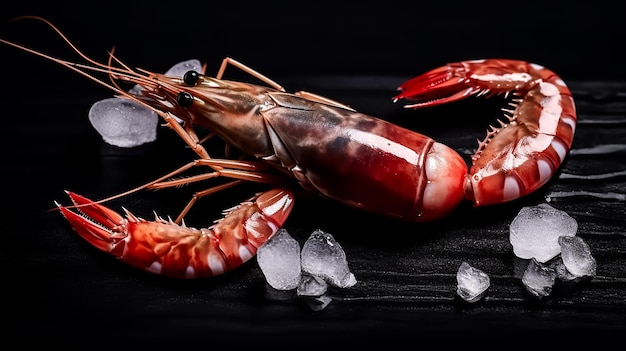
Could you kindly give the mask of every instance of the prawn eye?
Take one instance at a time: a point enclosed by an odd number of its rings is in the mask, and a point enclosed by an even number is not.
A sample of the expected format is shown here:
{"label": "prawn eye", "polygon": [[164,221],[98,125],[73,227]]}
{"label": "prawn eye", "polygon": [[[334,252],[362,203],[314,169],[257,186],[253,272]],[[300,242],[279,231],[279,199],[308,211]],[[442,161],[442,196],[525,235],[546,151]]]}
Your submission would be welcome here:
{"label": "prawn eye", "polygon": [[194,99],[192,95],[187,92],[180,92],[177,96],[176,101],[177,99],[178,104],[183,107],[190,107],[192,104]]}
{"label": "prawn eye", "polygon": [[198,83],[200,78],[200,74],[194,70],[190,70],[185,73],[183,77],[183,81],[186,85],[191,86],[196,86]]}

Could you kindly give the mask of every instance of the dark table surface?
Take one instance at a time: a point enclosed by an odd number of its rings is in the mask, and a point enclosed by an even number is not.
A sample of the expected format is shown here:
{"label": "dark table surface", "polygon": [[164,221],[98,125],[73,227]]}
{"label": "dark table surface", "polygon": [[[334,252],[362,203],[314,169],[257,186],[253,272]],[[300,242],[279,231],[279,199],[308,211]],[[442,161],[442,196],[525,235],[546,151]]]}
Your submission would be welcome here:
{"label": "dark table surface", "polygon": [[[255,260],[225,275],[197,281],[180,281],[140,272],[92,248],[76,235],[54,207],[54,200],[67,204],[66,189],[95,198],[104,197],[152,180],[194,158],[192,154],[171,131],[159,128],[157,141],[131,150],[106,145],[88,123],[87,112],[91,104],[110,95],[106,90],[62,68],[2,46],[3,57],[11,64],[2,83],[3,121],[1,144],[5,197],[2,250],[4,319],[11,326],[2,332],[27,344],[42,339],[68,346],[109,345],[132,342],[154,346],[179,343],[233,344],[275,343],[277,338],[321,345],[335,338],[357,346],[368,346],[373,340],[410,342],[417,346],[426,340],[437,340],[440,345],[469,345],[486,342],[486,348],[508,342],[533,344],[539,335],[553,345],[574,344],[586,338],[599,343],[622,339],[626,328],[626,83],[623,69],[613,75],[576,74],[572,62],[548,66],[559,73],[561,68],[576,101],[579,121],[572,149],[561,169],[545,187],[526,197],[504,205],[475,209],[465,203],[443,221],[427,224],[404,223],[362,213],[322,199],[300,199],[284,227],[302,243],[316,227],[331,232],[343,247],[358,284],[349,289],[331,289],[332,302],[322,311],[313,311],[291,292],[277,292],[267,286]],[[290,89],[316,92],[375,115],[429,135],[454,148],[468,159],[488,124],[498,118],[502,100],[474,100],[418,111],[407,111],[389,101],[399,83],[434,66],[454,60],[451,54],[437,62],[419,61],[415,69],[392,67],[387,74],[382,68],[370,75],[365,65],[347,73],[308,71],[293,75],[277,67],[256,67]],[[597,277],[574,285],[559,284],[549,298],[537,300],[526,293],[520,279],[522,263],[514,257],[508,238],[508,226],[522,207],[547,202],[578,220],[578,234],[587,241],[597,262]],[[188,190],[139,193],[108,203],[113,208],[125,207],[139,215],[150,218],[153,210],[164,216],[175,216],[188,199]],[[491,286],[484,300],[469,306],[455,297],[456,271],[463,260],[491,275]],[[224,209],[248,198],[256,186],[245,186],[214,195],[198,204],[188,220],[193,226],[208,226]],[[59,15],[76,32],[84,19],[69,20]],[[168,59],[162,68],[189,57]],[[57,48],[41,40],[42,49]],[[555,53],[543,61],[557,61]],[[11,34],[23,41],[30,36]],[[340,58],[335,64],[347,66]]]}

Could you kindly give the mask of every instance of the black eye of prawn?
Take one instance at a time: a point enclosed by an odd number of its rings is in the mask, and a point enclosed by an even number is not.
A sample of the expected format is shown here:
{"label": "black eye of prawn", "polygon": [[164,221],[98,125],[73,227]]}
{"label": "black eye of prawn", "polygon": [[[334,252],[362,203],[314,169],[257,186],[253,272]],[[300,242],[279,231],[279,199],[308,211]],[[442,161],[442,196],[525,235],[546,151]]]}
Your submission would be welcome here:
{"label": "black eye of prawn", "polygon": [[192,95],[187,92],[180,92],[177,96],[176,101],[177,99],[178,104],[183,107],[190,107],[192,104],[194,99]]}
{"label": "black eye of prawn", "polygon": [[192,70],[190,70],[185,73],[183,77],[183,81],[186,85],[191,86],[196,86],[198,83],[200,78],[200,74],[196,71]]}

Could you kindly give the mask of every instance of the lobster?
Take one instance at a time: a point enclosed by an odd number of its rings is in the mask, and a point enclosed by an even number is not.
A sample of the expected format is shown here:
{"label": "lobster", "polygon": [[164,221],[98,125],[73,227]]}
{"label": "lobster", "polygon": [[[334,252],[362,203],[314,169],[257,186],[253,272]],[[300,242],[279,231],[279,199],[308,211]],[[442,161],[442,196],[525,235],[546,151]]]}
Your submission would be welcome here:
{"label": "lobster", "polygon": [[[149,222],[125,210],[125,217],[101,204],[109,199],[94,201],[69,191],[72,206],[55,204],[77,233],[94,246],[133,266],[153,273],[179,278],[195,278],[213,276],[232,270],[252,258],[258,248],[284,224],[294,205],[295,195],[286,184],[295,183],[304,190],[358,209],[405,221],[424,222],[437,221],[449,214],[465,199],[477,207],[507,202],[531,193],[544,185],[562,164],[572,143],[577,120],[572,93],[557,75],[544,67],[519,60],[493,59],[456,62],[427,72],[403,83],[392,102],[409,101],[405,108],[412,109],[434,106],[474,96],[513,95],[499,127],[491,127],[473,155],[471,168],[454,149],[417,132],[359,112],[336,101],[305,91],[289,93],[277,83],[233,59],[225,58],[215,78],[198,71],[189,71],[180,78],[127,67],[111,52],[107,63],[99,63],[83,54],[53,25],[45,19],[33,17],[46,23],[87,62],[81,64],[56,58],[5,40],[1,42],[56,62],[91,79],[118,94],[156,112],[199,157],[165,176],[115,197],[142,189],[160,189],[221,177],[233,180],[196,193],[175,221],[159,218]],[[208,228],[188,228],[182,220],[198,199],[243,182],[265,183],[271,188],[224,212],[224,216]],[[230,146],[243,152],[246,156],[238,159],[211,157],[195,129],[203,128],[220,137]],[[222,79],[227,66],[234,66],[265,83],[260,85]],[[171,178],[196,167],[208,167],[211,171],[178,179]],[[137,84],[142,88],[131,93],[118,86],[121,82]],[[96,72],[108,75],[110,83],[96,77]]]}

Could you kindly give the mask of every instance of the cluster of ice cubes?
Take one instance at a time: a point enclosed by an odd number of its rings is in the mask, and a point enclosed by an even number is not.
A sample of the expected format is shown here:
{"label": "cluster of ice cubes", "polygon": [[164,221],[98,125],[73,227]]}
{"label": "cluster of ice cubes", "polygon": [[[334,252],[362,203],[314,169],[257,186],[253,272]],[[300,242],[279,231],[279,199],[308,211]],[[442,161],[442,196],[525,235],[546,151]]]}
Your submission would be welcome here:
{"label": "cluster of ice cubes", "polygon": [[[130,99],[122,97],[113,97],[98,101],[92,105],[88,113],[89,120],[94,128],[101,136],[106,143],[116,146],[126,148],[132,148],[147,143],[152,142],[156,140],[159,117],[155,112],[140,104]],[[188,70],[202,71],[202,65],[200,61],[196,59],[192,59],[177,63],[164,73],[165,75],[177,77],[182,77]],[[128,91],[132,94],[140,94],[143,87],[136,85]]]}
{"label": "cluster of ice cubes", "polygon": [[[534,206],[523,207],[509,225],[509,239],[516,257],[520,258],[525,265],[521,279],[526,290],[532,295],[538,298],[543,298],[550,295],[556,282],[574,282],[596,276],[596,262],[587,243],[580,237],[576,235],[578,228],[576,220],[564,212],[545,203]],[[487,274],[463,262],[459,268],[457,275],[457,294],[466,301],[472,303],[481,299],[489,286],[489,278]]]}
{"label": "cluster of ice cubes", "polygon": [[[514,253],[524,264],[522,282],[527,291],[537,298],[549,296],[556,281],[573,282],[596,276],[596,262],[587,243],[580,237],[576,235],[578,228],[577,221],[566,213],[547,204],[541,204],[522,208],[510,224],[509,228],[510,234],[509,238]],[[267,282],[274,290],[295,290],[298,297],[305,299],[314,310],[322,310],[332,301],[326,294],[329,287],[346,288],[354,286],[357,282],[355,277],[349,268],[344,250],[331,234],[318,229],[313,232],[301,248],[298,242],[285,229],[281,229],[257,250],[257,260]],[[486,273],[463,260],[458,269],[456,277],[457,283],[456,294],[467,303],[475,303],[484,298],[490,286],[490,276]]]}
{"label": "cluster of ice cubes", "polygon": [[596,276],[596,262],[587,243],[581,237],[577,236],[578,225],[576,220],[563,211],[544,203],[539,205],[522,208],[510,225],[510,242],[517,257],[527,260],[528,264],[522,276],[522,282],[529,293],[538,298],[543,298],[550,295],[554,285],[557,281],[570,282]]}
{"label": "cluster of ice cubes", "polygon": [[267,282],[275,290],[296,290],[297,296],[308,300],[310,306],[315,310],[322,310],[331,302],[331,298],[326,296],[329,286],[340,288],[348,288],[354,286],[357,282],[354,274],[350,271],[344,250],[331,234],[320,229],[314,230],[301,248],[298,241],[292,237],[286,229],[282,228],[257,250],[257,261]]}

